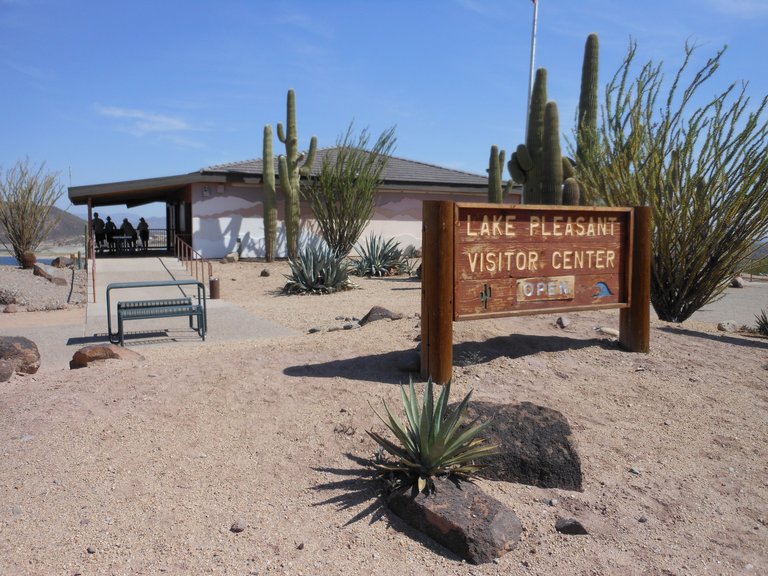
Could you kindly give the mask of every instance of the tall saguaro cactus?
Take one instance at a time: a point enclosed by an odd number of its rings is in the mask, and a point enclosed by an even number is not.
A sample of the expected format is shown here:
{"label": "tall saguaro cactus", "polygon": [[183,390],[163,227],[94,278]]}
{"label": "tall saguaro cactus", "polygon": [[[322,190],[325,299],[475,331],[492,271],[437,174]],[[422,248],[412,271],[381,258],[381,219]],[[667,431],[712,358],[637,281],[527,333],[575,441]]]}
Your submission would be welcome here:
{"label": "tall saguaro cactus", "polygon": [[300,207],[300,199],[301,195],[300,182],[301,176],[309,176],[315,155],[317,142],[316,136],[312,136],[309,150],[306,155],[299,152],[296,114],[295,91],[290,89],[287,96],[287,130],[284,130],[282,122],[277,124],[278,139],[285,144],[286,154],[279,156],[279,171],[281,187],[285,196],[285,214],[286,236],[288,256],[292,260],[298,257],[299,245]]}
{"label": "tall saguaro cactus", "polygon": [[505,150],[499,151],[498,145],[492,145],[491,149],[489,162],[488,203],[503,203],[503,198],[504,192],[502,175],[503,171],[505,156]]}
{"label": "tall saguaro cactus", "polygon": [[551,101],[546,104],[545,111],[542,153],[542,173],[541,200],[543,204],[552,205],[561,205],[563,196],[562,188],[563,180],[563,164],[560,143],[559,114],[556,102]]}
{"label": "tall saguaro cactus", "polygon": [[[593,154],[595,154],[598,140],[597,124],[598,120],[598,83],[599,61],[599,41],[597,33],[592,33],[588,36],[585,46],[582,69],[581,86],[577,124],[577,139],[576,161],[578,165],[589,163]],[[585,202],[585,195],[581,193],[581,202]]]}
{"label": "tall saguaro cactus", "polygon": [[277,233],[277,204],[275,182],[274,155],[273,154],[273,130],[271,125],[265,125],[263,139],[263,170],[264,192],[264,224],[265,246],[265,258],[268,263],[274,261],[276,255]]}
{"label": "tall saguaro cactus", "polygon": [[544,130],[544,118],[547,99],[547,70],[541,67],[536,72],[531,98],[526,143],[518,146],[517,150],[513,153],[507,166],[513,181],[523,185],[523,203],[528,204],[540,204],[542,200],[541,195]]}

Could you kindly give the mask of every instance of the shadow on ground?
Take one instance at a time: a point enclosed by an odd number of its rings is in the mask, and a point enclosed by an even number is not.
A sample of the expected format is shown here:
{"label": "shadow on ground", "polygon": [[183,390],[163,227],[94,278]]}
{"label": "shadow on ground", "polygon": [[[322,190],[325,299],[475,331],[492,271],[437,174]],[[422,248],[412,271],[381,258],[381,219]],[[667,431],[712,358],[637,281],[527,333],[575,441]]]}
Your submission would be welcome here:
{"label": "shadow on ground", "polygon": [[[284,371],[284,375],[296,377],[329,378],[342,377],[347,379],[396,384],[400,385],[406,382],[411,374],[419,372],[418,353],[412,349],[356,357],[328,362],[287,367]],[[488,362],[501,357],[517,358],[542,352],[554,352],[595,347],[614,349],[618,346],[615,342],[601,339],[582,339],[559,336],[512,335],[492,338],[481,342],[467,342],[454,345],[453,350],[454,365],[464,366]]]}

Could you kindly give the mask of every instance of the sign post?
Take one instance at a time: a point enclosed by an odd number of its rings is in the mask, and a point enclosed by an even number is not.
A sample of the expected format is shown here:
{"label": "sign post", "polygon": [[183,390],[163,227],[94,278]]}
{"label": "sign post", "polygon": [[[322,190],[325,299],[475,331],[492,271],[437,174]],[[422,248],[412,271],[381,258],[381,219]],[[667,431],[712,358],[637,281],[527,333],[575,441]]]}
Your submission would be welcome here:
{"label": "sign post", "polygon": [[620,342],[631,351],[648,352],[650,277],[650,209],[483,204],[425,201],[423,210],[422,323],[421,375],[443,385],[452,378],[452,321],[598,309],[622,309]]}

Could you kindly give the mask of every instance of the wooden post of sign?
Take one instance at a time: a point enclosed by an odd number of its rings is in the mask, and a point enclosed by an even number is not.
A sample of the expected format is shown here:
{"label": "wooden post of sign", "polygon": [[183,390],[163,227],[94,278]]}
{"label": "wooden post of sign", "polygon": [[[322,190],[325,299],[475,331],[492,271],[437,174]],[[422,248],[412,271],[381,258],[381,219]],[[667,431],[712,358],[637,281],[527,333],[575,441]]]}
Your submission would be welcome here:
{"label": "wooden post of sign", "polygon": [[454,266],[454,203],[445,201],[423,201],[422,270],[421,345],[421,376],[441,385],[449,383],[452,377],[452,341]]}
{"label": "wooden post of sign", "polygon": [[650,321],[651,235],[652,213],[650,207],[635,207],[634,212],[634,221],[632,243],[631,298],[630,307],[620,311],[620,331],[619,340],[621,345],[630,351],[648,353],[650,349]]}

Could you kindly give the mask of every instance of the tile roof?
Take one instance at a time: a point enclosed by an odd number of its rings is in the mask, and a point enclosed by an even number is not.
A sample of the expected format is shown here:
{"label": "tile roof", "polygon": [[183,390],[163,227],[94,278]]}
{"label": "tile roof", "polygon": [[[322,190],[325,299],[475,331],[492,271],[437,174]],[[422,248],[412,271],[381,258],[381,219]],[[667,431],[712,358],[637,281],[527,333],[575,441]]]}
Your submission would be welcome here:
{"label": "tile roof", "polygon": [[[488,182],[487,176],[470,173],[392,156],[389,161],[382,176],[385,184],[411,183],[416,184],[434,184],[458,186],[469,186],[486,187]],[[217,173],[229,173],[256,176],[261,176],[263,172],[263,159],[252,159],[244,161],[215,165],[204,168],[199,172],[204,174]],[[312,174],[318,173],[322,165],[323,160],[327,157],[332,160],[336,155],[337,148],[322,148],[317,150],[316,156],[312,168]],[[277,157],[275,157],[275,173],[278,174]]]}

